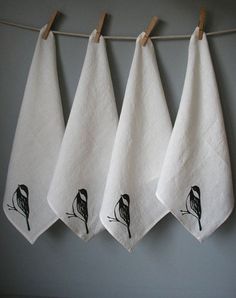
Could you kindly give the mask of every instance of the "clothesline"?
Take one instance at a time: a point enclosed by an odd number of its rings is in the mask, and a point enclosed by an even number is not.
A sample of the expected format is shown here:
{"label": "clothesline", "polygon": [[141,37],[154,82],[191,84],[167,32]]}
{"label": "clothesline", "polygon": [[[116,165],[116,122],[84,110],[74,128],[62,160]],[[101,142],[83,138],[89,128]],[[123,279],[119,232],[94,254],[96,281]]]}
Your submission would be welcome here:
{"label": "clothesline", "polygon": [[[183,35],[185,34],[182,34],[178,35],[154,36],[149,37],[153,40],[166,40],[189,39],[191,36],[191,34]],[[0,19],[0,24],[11,26],[27,30],[35,31],[39,32],[40,28],[35,27],[7,21],[1,20]],[[58,35],[69,36],[85,38],[89,38],[90,34],[78,33],[68,32],[58,31],[52,30],[53,33]],[[206,35],[209,36],[223,35],[225,34],[236,33],[236,28],[233,28],[229,29],[210,32],[207,32]],[[117,40],[133,40],[135,41],[137,37],[131,36],[122,36],[106,35],[102,37],[106,38],[104,39]]]}

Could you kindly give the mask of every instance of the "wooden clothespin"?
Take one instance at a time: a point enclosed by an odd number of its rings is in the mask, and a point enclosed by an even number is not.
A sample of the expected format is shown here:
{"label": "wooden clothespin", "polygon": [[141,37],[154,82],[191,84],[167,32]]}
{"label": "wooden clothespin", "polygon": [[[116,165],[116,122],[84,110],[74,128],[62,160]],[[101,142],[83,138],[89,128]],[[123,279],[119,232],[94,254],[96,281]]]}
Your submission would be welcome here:
{"label": "wooden clothespin", "polygon": [[206,16],[206,12],[205,8],[201,8],[200,13],[199,22],[198,27],[199,25],[199,30],[198,39],[201,40],[202,40],[205,26]]}
{"label": "wooden clothespin", "polygon": [[51,16],[49,20],[46,28],[42,36],[42,38],[46,40],[49,34],[53,24],[56,18],[60,13],[59,11],[55,11]]}
{"label": "wooden clothespin", "polygon": [[158,21],[158,17],[157,16],[153,16],[147,28],[146,28],[144,37],[142,38],[140,42],[142,46],[145,46],[148,40],[149,36],[156,25]]}
{"label": "wooden clothespin", "polygon": [[107,15],[106,11],[105,13],[104,11],[100,16],[98,24],[96,30],[97,31],[95,37],[94,41],[96,42],[94,43],[98,43],[99,41],[100,36],[101,34],[102,28],[104,24],[105,18]]}

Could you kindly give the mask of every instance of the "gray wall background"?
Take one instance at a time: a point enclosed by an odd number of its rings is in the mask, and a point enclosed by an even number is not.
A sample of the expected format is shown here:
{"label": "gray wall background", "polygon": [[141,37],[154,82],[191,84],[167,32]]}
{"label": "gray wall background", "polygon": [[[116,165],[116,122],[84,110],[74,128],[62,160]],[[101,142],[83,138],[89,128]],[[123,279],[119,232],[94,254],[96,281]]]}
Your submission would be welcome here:
{"label": "gray wall background", "polygon": [[[170,214],[152,229],[131,254],[124,249],[107,233],[103,232],[88,243],[83,242],[59,221],[38,239],[32,247],[15,229],[8,221],[0,207],[0,292],[2,298],[8,295],[28,297],[42,296],[47,297],[79,297],[98,298],[102,297],[127,298],[159,297],[167,298],[222,297],[231,298],[236,297],[236,227],[235,214],[208,239],[200,244]],[[105,34],[137,35],[144,30],[152,15],[157,15],[162,19],[154,33],[162,34],[187,34],[192,32],[197,24],[200,6],[204,5],[208,10],[206,31],[211,31],[236,27],[236,2],[232,0],[207,0],[203,1],[185,0],[147,0],[138,2],[133,0],[117,1],[67,0],[38,0],[32,1],[0,0],[0,18],[39,27],[44,25],[53,11],[58,8],[64,15],[59,17],[55,29],[66,31],[90,33],[97,24],[99,14],[103,9],[112,14],[106,24]],[[38,33],[0,25],[0,169],[0,197],[3,197],[4,187],[13,138],[28,72]],[[236,178],[236,88],[236,62],[235,58],[236,34],[208,38],[219,86],[229,142],[235,186]],[[176,115],[180,99],[186,69],[188,40],[177,41],[154,41],[156,52],[168,104],[173,122]],[[78,81],[87,45],[87,39],[58,36],[57,40],[58,66],[63,104],[66,120],[69,113]],[[119,112],[121,107],[126,83],[134,49],[134,42],[126,41],[107,41],[107,49]]]}

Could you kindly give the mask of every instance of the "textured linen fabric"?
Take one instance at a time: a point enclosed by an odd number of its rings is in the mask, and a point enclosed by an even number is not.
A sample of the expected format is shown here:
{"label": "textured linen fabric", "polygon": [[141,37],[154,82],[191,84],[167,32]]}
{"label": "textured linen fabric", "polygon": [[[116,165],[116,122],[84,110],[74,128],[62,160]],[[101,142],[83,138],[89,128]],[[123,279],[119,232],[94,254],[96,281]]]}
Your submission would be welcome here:
{"label": "textured linen fabric", "polygon": [[46,41],[42,39],[42,34],[46,27],[44,26],[41,30],[38,38],[33,58],[28,77],[20,112],[11,154],[6,184],[3,206],[6,215],[13,225],[32,243],[50,226],[57,220],[57,216],[53,212],[47,202],[47,194],[57,159],[59,150],[64,132],[64,122],[57,74],[55,40],[51,31]]}
{"label": "textured linen fabric", "polygon": [[202,40],[198,40],[198,29],[197,27],[190,39],[188,60],[186,76],[180,105],[177,117],[166,155],[161,175],[157,188],[157,197],[175,216],[184,226],[187,230],[191,233],[200,241],[214,232],[227,218],[233,209],[234,201],[229,154],[218,90],[207,41],[205,33]]}
{"label": "textured linen fabric", "polygon": [[99,213],[102,202],[104,190],[110,159],[117,126],[118,118],[106,50],[104,38],[100,37],[99,43],[94,42],[96,31],[94,30],[89,39],[86,55],[81,75],[76,92],[74,101],[67,125],[60,152],[58,161],[48,196],[48,200],[50,205],[54,211],[66,225],[80,237],[86,241],[104,229],[99,218]]}
{"label": "textured linen fabric", "polygon": [[105,227],[112,235],[117,240],[130,252],[137,242],[164,216],[168,213],[168,209],[156,200],[155,191],[172,128],[158,69],[155,55],[153,45],[150,39],[144,47],[141,46],[140,41],[144,33],[137,38],[134,55],[128,80],[113,150],[111,162],[104,195],[104,198],[100,214],[101,221]]}

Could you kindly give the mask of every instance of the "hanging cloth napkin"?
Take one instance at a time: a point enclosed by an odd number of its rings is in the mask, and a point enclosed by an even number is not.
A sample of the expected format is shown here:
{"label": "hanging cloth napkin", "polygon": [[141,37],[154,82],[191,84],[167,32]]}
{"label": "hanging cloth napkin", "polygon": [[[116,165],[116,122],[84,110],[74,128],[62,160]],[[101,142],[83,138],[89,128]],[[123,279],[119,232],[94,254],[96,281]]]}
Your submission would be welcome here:
{"label": "hanging cloth napkin", "polygon": [[118,127],[105,191],[103,204],[101,209],[100,218],[105,227],[125,248],[131,251],[134,246],[168,211],[163,205],[156,200],[155,192],[163,161],[172,128],[158,69],[152,42],[149,40],[145,47],[141,47],[140,40],[144,35],[144,32],[137,38],[135,51],[126,89],[123,105]]}
{"label": "hanging cloth napkin", "polygon": [[42,35],[47,26],[41,29],[36,46],[28,77],[18,121],[10,160],[3,205],[4,212],[13,225],[33,244],[36,239],[58,219],[49,206],[47,200],[47,194],[56,162],[64,131],[64,124],[58,80],[56,62],[56,53],[54,36],[51,31],[46,41],[42,39]]}
{"label": "hanging cloth napkin", "polygon": [[88,240],[103,229],[99,216],[105,185],[118,119],[113,90],[106,50],[104,38],[100,37],[99,43],[93,42],[97,31],[94,30],[89,39],[87,51],[81,75],[70,115],[63,140],[58,162],[48,196],[49,203],[54,211],[64,222],[70,228],[80,237],[85,240]]}
{"label": "hanging cloth napkin", "polygon": [[208,46],[205,33],[202,40],[198,40],[198,27],[193,34],[190,41],[187,70],[181,102],[173,132],[171,137],[157,189],[157,196],[160,201],[167,206],[177,218],[185,227],[189,231],[200,241],[212,233],[224,222],[231,212],[234,204],[230,163],[224,125],[217,86]]}

